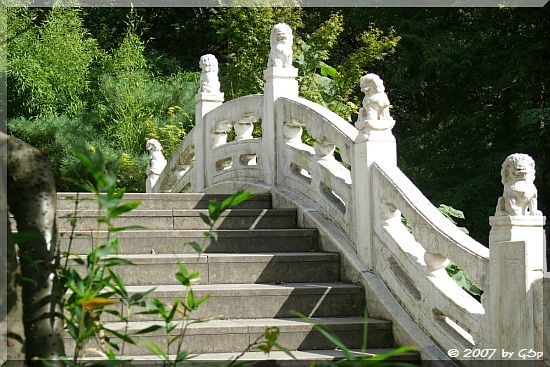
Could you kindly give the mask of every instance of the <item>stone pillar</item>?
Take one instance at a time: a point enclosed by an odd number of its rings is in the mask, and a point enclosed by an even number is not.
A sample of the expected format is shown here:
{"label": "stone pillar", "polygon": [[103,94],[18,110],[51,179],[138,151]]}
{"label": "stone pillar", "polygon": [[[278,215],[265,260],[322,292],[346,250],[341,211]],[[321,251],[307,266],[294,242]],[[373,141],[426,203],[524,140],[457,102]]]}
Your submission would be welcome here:
{"label": "stone pillar", "polygon": [[[486,348],[496,348],[499,352],[499,359],[519,359],[518,351],[525,349],[542,353],[543,303],[543,276],[546,268],[545,257],[545,236],[544,229],[545,219],[536,208],[537,193],[533,183],[534,179],[534,163],[529,156],[522,154],[513,154],[505,160],[501,173],[504,186],[504,195],[498,200],[496,215],[489,218],[491,229],[489,237],[489,287],[485,305],[487,318],[485,327],[488,337]],[[502,350],[515,353],[511,357],[502,355]]]}
{"label": "stone pillar", "polygon": [[395,123],[389,114],[389,101],[384,91],[383,81],[374,74],[367,74],[360,79],[361,88],[365,94],[363,101],[363,106],[359,111],[358,119],[355,125],[359,131],[354,146],[354,152],[352,160],[352,186],[353,220],[353,241],[356,245],[359,258],[370,271],[374,266],[372,249],[374,240],[375,210],[376,206],[382,204],[375,201],[374,190],[371,172],[371,167],[374,162],[397,165],[396,148],[396,141],[391,131]]}
{"label": "stone pillar", "polygon": [[205,190],[206,180],[206,149],[207,139],[210,139],[210,131],[205,131],[204,122],[204,116],[224,102],[224,93],[220,93],[220,86],[218,78],[218,65],[217,60],[212,54],[208,54],[201,57],[199,64],[202,70],[200,81],[200,88],[198,93],[195,98],[196,102],[195,117],[194,147],[195,153],[195,182],[192,191],[199,192]]}
{"label": "stone pillar", "polygon": [[278,184],[277,179],[277,144],[281,144],[284,138],[283,126],[276,126],[275,109],[276,100],[280,97],[298,97],[298,83],[296,79],[299,71],[293,67],[284,68],[280,67],[268,67],[264,72],[264,78],[266,82],[264,86],[264,110],[262,122],[262,165],[267,185],[274,186]]}
{"label": "stone pillar", "polygon": [[540,288],[545,267],[544,260],[545,235],[543,227],[545,223],[545,217],[539,216],[494,216],[489,218],[491,229],[489,239],[490,254],[489,261],[489,295],[488,308],[489,324],[492,347],[516,353],[523,348],[542,351],[542,340],[537,333],[537,329],[542,328],[542,302],[536,301],[542,296]]}

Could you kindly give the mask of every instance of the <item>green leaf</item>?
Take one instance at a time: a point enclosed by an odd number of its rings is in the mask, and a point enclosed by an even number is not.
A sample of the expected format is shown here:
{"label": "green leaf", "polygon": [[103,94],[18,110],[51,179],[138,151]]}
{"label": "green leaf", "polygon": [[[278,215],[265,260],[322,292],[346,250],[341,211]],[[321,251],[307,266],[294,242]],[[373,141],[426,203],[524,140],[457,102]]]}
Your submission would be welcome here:
{"label": "green leaf", "polygon": [[117,266],[122,265],[136,265],[129,260],[122,258],[112,257],[108,257],[110,258],[100,259],[100,261],[104,266],[109,267]]}
{"label": "green leaf", "polygon": [[129,300],[130,304],[134,304],[134,303],[138,302],[151,293],[157,288],[155,287],[148,290],[142,292],[138,292],[133,294],[129,297]]}
{"label": "green leaf", "polygon": [[130,344],[135,345],[135,343],[132,338],[127,335],[124,334],[114,330],[103,327],[104,330],[114,335],[118,338]]}
{"label": "green leaf", "polygon": [[352,352],[347,347],[338,337],[321,325],[316,324],[315,321],[302,314],[298,312],[294,312],[295,314],[308,323],[312,325],[314,329],[318,331],[337,347],[341,349],[344,354],[346,359],[350,361],[357,359]]}
{"label": "green leaf", "polygon": [[126,202],[116,207],[109,210],[108,211],[108,215],[110,219],[115,218],[121,215],[131,211],[141,205],[141,202],[137,201],[129,201],[131,202]]}
{"label": "green leaf", "polygon": [[138,331],[133,334],[134,335],[150,333],[164,328],[163,327],[162,325],[152,325],[148,327]]}
{"label": "green leaf", "polygon": [[252,197],[251,193],[243,190],[239,190],[234,194],[225,199],[222,203],[220,207],[220,212],[219,214],[223,213],[226,209],[229,209],[236,206]]}
{"label": "green leaf", "polygon": [[172,322],[177,310],[179,306],[180,300],[178,299],[176,299],[174,303],[168,316],[165,321],[168,323],[170,323]]}
{"label": "green leaf", "polygon": [[118,275],[110,269],[108,269],[108,271],[111,277],[115,283],[118,287],[123,297],[127,297],[128,296],[127,293],[125,286],[125,284]]}
{"label": "green leaf", "polygon": [[338,76],[338,71],[333,67],[321,61],[320,64],[321,74],[324,76],[328,76],[334,79]]}
{"label": "green leaf", "polygon": [[203,213],[201,213],[199,214],[204,223],[211,227],[213,224],[213,223],[209,216]]}
{"label": "green leaf", "polygon": [[201,246],[198,242],[194,241],[187,243],[188,244],[194,249],[194,251],[198,253],[198,254],[202,253],[203,250]]}
{"label": "green leaf", "polygon": [[206,238],[213,238],[214,240],[218,240],[218,233],[216,232],[210,231],[207,231],[203,232],[203,237]]}
{"label": "green leaf", "polygon": [[175,361],[177,363],[185,360],[188,359],[188,358],[190,354],[188,352],[184,351],[177,354]]}
{"label": "green leaf", "polygon": [[146,346],[151,352],[167,361],[169,360],[168,356],[166,353],[160,346],[153,342],[150,342],[146,343]]}

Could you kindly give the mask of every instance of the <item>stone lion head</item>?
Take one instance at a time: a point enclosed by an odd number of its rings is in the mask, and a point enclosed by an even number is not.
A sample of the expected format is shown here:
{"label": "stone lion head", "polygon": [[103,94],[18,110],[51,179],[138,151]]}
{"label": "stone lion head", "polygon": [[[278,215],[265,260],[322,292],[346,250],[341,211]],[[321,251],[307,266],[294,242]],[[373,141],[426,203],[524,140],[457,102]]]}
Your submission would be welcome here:
{"label": "stone lion head", "polygon": [[509,182],[526,181],[533,184],[535,177],[535,162],[529,155],[520,153],[516,153],[508,156],[502,164],[501,175],[502,182],[505,186]]}
{"label": "stone lion head", "polygon": [[272,28],[270,36],[270,43],[272,48],[278,45],[286,45],[292,47],[293,39],[292,28],[291,30],[290,26],[284,23],[278,23]]}
{"label": "stone lion head", "polygon": [[200,68],[205,72],[210,73],[208,72],[213,72],[217,73],[218,71],[218,62],[215,56],[211,54],[207,54],[202,56],[201,57],[199,63]]}
{"label": "stone lion head", "polygon": [[154,139],[149,139],[146,143],[146,150],[151,153],[159,151],[162,151],[163,148],[162,147],[158,140]]}
{"label": "stone lion head", "polygon": [[385,88],[382,80],[377,74],[370,73],[360,78],[360,86],[362,91],[366,94],[381,93],[385,91]]}

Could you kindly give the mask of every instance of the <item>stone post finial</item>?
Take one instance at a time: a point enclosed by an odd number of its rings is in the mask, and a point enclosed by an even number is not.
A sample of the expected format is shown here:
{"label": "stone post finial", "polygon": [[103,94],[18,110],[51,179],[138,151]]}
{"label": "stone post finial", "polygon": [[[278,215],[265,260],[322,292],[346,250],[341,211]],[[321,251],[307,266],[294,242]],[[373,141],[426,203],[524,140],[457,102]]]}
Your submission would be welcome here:
{"label": "stone post finial", "polygon": [[502,164],[501,175],[501,181],[504,187],[503,194],[498,200],[496,209],[495,216],[509,216],[530,215],[539,216],[543,214],[537,208],[537,190],[534,184],[535,174],[535,164],[533,159],[527,154],[516,153],[508,156]]}
{"label": "stone post finial", "polygon": [[211,54],[206,54],[201,57],[199,64],[201,71],[200,84],[199,93],[212,94],[220,94],[220,84],[218,76],[218,62],[215,56]]}
{"label": "stone post finial", "polygon": [[273,67],[292,68],[293,54],[292,48],[293,44],[293,36],[291,27],[284,23],[278,23],[272,28],[270,36],[270,42],[271,48],[268,61],[268,67]]}
{"label": "stone post finial", "polygon": [[160,143],[155,139],[149,139],[146,144],[146,149],[149,155],[149,159],[148,166],[146,171],[147,175],[146,188],[146,192],[150,193],[154,192],[154,187],[160,175],[166,166],[167,162],[162,152],[162,147]]}
{"label": "stone post finial", "polygon": [[360,83],[361,89],[365,95],[359,113],[358,119],[355,125],[357,129],[369,134],[374,132],[383,133],[389,132],[391,135],[391,130],[395,124],[394,120],[390,115],[389,110],[390,104],[382,79],[376,74],[370,73],[360,78]]}

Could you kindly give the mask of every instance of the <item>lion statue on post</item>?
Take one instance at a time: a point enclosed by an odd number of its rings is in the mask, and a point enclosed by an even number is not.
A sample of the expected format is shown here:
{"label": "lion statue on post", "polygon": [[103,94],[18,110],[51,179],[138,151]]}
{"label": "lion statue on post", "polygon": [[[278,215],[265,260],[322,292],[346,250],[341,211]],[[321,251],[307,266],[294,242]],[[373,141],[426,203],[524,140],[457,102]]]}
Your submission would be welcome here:
{"label": "lion statue on post", "polygon": [[220,93],[220,84],[218,76],[218,62],[215,56],[211,54],[207,54],[200,57],[199,65],[201,69],[200,84],[199,93]]}
{"label": "lion statue on post", "polygon": [[270,42],[271,48],[268,61],[268,67],[278,67],[291,68],[292,66],[293,50],[292,52],[293,38],[292,31],[289,25],[282,23],[278,23],[272,28],[270,36]]}
{"label": "lion statue on post", "polygon": [[377,74],[370,73],[360,78],[360,86],[365,95],[362,103],[363,107],[360,113],[366,120],[387,120],[391,119],[389,111],[390,103],[388,97],[385,92],[385,88],[382,80]]}
{"label": "lion statue on post", "polygon": [[146,181],[146,192],[149,193],[153,192],[153,188],[155,185],[160,175],[166,166],[167,162],[162,152],[162,147],[158,140],[154,139],[149,139],[146,144],[146,149],[149,154],[149,160],[147,169],[146,173],[148,177]]}
{"label": "lion statue on post", "polygon": [[498,200],[495,215],[500,216],[537,215],[543,215],[537,208],[537,190],[534,184],[535,176],[535,165],[534,161],[529,155],[525,154],[516,153],[508,156],[503,163],[501,171],[502,183],[504,187],[503,195]]}

